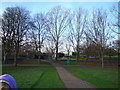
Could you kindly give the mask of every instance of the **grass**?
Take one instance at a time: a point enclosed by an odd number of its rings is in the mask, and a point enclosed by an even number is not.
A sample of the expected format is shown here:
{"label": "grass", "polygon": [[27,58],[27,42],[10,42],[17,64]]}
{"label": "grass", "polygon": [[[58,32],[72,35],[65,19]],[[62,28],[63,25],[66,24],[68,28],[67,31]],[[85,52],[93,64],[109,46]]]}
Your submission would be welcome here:
{"label": "grass", "polygon": [[71,73],[82,80],[86,81],[92,84],[98,88],[118,88],[118,71],[116,70],[112,70],[102,69],[104,70],[100,69],[88,69],[84,68],[72,67],[65,67],[65,69],[66,69]]}
{"label": "grass", "polygon": [[[70,64],[71,65],[96,65],[101,66],[101,63],[99,62],[85,61],[80,61],[80,60],[76,62],[77,61],[72,61],[71,59]],[[116,68],[113,66],[118,66],[118,65],[117,61],[116,63],[114,63],[110,62],[112,63],[106,62],[104,62],[104,66],[111,66],[112,68]],[[58,60],[60,61],[55,61],[53,62],[58,63],[62,65],[67,65],[66,61],[64,60]]]}
{"label": "grass", "polygon": [[[119,56],[103,56],[103,58],[119,58]],[[88,57],[91,58],[100,58],[100,56],[95,56],[93,57]]]}
{"label": "grass", "polygon": [[[38,64],[38,59],[25,59],[21,60],[17,60],[17,63],[20,64]],[[51,65],[49,63],[42,60],[39,60],[39,64],[46,65]],[[6,64],[14,64],[14,60],[8,60],[7,59]]]}
{"label": "grass", "polygon": [[[26,59],[24,60],[20,60],[18,64],[38,64],[38,59],[27,59],[29,60]],[[51,65],[49,63],[41,60],[39,60],[39,64],[46,65]]]}
{"label": "grass", "polygon": [[20,88],[63,88],[64,86],[59,77],[56,71],[55,67],[16,67],[18,68],[11,67],[7,68],[9,67],[3,67],[3,74],[9,74],[13,76],[16,80],[17,86]]}

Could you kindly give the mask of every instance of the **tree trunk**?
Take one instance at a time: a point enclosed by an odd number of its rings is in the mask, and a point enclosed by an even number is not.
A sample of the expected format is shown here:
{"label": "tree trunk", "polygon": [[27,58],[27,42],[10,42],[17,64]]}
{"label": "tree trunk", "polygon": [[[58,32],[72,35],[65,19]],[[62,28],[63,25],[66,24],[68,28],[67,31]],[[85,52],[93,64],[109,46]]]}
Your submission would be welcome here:
{"label": "tree trunk", "polygon": [[3,62],[5,65],[6,59],[7,54],[5,52],[4,54],[4,60]]}
{"label": "tree trunk", "polygon": [[14,66],[17,67],[17,55],[15,53],[14,60]]}
{"label": "tree trunk", "polygon": [[102,65],[102,70],[104,67],[104,63],[103,56],[101,57]]}
{"label": "tree trunk", "polygon": [[40,64],[40,54],[38,57],[38,64]]}
{"label": "tree trunk", "polygon": [[58,58],[58,42],[56,45],[56,57],[55,59],[57,62]]}
{"label": "tree trunk", "polygon": [[39,45],[38,57],[38,64],[40,64],[41,52],[41,47]]}
{"label": "tree trunk", "polygon": [[85,58],[86,58],[86,62],[87,62],[89,58],[88,53],[87,51]]}
{"label": "tree trunk", "polygon": [[55,59],[57,62],[58,58],[58,49],[56,49],[56,55]]}
{"label": "tree trunk", "polygon": [[104,67],[104,58],[103,60],[104,52],[102,46],[101,49],[101,58],[102,66],[102,70]]}
{"label": "tree trunk", "polygon": [[76,59],[77,57],[76,61],[77,63],[79,59],[79,55],[77,51],[77,54]]}
{"label": "tree trunk", "polygon": [[15,50],[14,62],[14,66],[17,67],[17,59],[19,51],[19,48],[17,48],[16,52]]}
{"label": "tree trunk", "polygon": [[77,45],[77,49],[76,58],[76,62],[78,62],[79,58],[79,45]]}
{"label": "tree trunk", "polygon": [[55,54],[50,55],[51,60],[53,60],[53,56]]}

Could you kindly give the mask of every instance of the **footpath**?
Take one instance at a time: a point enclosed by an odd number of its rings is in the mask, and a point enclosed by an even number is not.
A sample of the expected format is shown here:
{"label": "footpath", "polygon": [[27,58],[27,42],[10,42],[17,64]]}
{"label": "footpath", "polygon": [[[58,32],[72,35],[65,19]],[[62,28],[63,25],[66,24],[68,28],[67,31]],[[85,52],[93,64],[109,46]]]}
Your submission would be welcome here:
{"label": "footpath", "polygon": [[78,78],[74,76],[66,70],[61,66],[59,65],[61,64],[51,63],[52,65],[56,66],[56,69],[60,77],[60,78],[64,84],[65,86],[65,88],[96,88],[96,87],[85,81],[81,80]]}

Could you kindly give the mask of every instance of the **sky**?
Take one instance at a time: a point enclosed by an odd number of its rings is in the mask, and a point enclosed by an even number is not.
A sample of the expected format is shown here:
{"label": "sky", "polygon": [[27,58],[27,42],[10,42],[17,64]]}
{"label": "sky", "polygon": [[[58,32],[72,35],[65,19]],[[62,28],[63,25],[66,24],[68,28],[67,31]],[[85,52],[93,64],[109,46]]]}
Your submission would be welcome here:
{"label": "sky", "polygon": [[2,14],[3,12],[7,7],[20,6],[24,7],[31,12],[31,15],[41,12],[46,12],[48,11],[55,6],[58,6],[59,5],[66,8],[73,10],[75,10],[79,7],[81,7],[87,9],[89,11],[90,11],[95,8],[99,8],[108,9],[112,7],[114,5],[118,5],[118,3],[116,2],[3,2],[1,3],[2,5],[0,12]]}
{"label": "sky", "polygon": [[[18,0],[18,2],[14,2],[15,0],[9,2],[9,0],[6,2],[1,2],[0,5],[1,3],[0,8],[1,8],[0,11],[1,16],[3,12],[7,7],[21,6],[25,8],[31,12],[31,15],[33,15],[37,13],[43,12],[47,12],[47,11],[51,10],[51,8],[55,7],[53,6],[57,6],[59,5],[66,8],[73,10],[75,10],[79,7],[86,9],[90,12],[94,9],[99,8],[101,8],[107,10],[111,10],[109,9],[113,6],[117,6],[118,4],[118,2],[60,2],[62,1],[58,2],[38,2],[28,1],[28,2],[25,0],[26,1],[25,3],[23,0],[19,1],[21,0]],[[22,1],[23,1],[24,2],[20,2]],[[65,0],[61,0],[63,1]],[[105,1],[107,0],[103,0]]]}

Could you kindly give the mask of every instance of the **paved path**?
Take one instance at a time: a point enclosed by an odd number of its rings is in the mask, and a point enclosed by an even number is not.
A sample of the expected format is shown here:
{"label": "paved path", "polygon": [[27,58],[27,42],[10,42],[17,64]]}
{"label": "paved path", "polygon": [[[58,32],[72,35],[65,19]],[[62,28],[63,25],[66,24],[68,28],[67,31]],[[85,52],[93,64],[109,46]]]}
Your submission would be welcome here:
{"label": "paved path", "polygon": [[[65,86],[65,88],[95,88],[95,86],[91,85],[91,84],[79,79],[80,78],[78,78],[74,76],[62,67],[58,67],[60,66],[56,67],[58,73],[61,79]],[[58,65],[59,64],[51,63],[54,65]]]}

